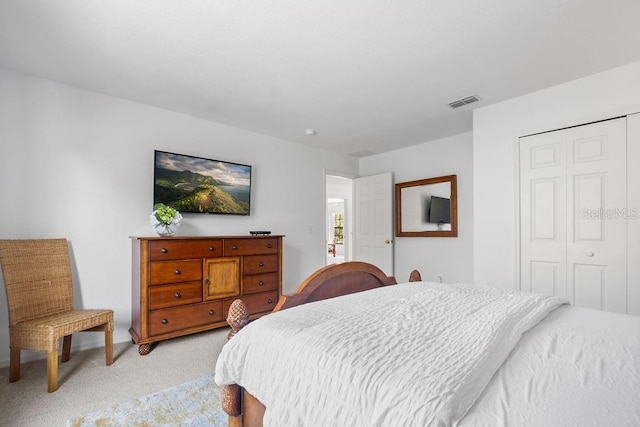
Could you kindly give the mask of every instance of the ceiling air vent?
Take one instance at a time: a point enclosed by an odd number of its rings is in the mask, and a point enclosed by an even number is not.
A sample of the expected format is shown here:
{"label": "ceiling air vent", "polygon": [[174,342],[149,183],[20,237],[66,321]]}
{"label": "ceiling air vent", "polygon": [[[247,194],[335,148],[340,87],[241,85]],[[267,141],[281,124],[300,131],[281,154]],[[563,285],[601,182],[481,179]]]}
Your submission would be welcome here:
{"label": "ceiling air vent", "polygon": [[464,98],[453,101],[448,104],[453,109],[457,108],[479,101],[479,98],[475,95],[471,95]]}
{"label": "ceiling air vent", "polygon": [[366,149],[355,152],[350,153],[348,154],[354,157],[361,158],[369,156],[376,154],[375,152],[368,150],[367,151]]}

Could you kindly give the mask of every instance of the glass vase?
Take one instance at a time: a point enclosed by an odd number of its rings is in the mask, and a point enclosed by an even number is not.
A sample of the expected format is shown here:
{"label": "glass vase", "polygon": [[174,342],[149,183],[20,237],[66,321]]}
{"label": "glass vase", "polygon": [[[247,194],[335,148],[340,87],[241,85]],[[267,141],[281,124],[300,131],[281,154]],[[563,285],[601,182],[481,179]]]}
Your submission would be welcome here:
{"label": "glass vase", "polygon": [[154,226],[154,228],[157,234],[162,237],[171,237],[176,235],[177,231],[178,225],[174,223],[170,223],[172,224],[158,224]]}

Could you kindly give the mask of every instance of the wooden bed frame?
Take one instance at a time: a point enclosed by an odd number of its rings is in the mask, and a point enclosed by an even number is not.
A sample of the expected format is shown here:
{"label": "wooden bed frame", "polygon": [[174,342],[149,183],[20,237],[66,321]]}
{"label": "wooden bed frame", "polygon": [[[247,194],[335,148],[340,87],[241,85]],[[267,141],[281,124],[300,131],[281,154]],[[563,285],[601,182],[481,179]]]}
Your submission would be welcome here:
{"label": "wooden bed frame", "polygon": [[[302,282],[293,294],[283,295],[272,312],[274,312],[311,302],[368,290],[380,287],[397,284],[394,277],[386,276],[384,272],[375,266],[364,262],[346,262],[327,266],[317,271]],[[222,402],[223,410],[229,415],[229,427],[245,427],[262,426],[266,406],[239,385],[233,384],[224,386],[222,392]],[[228,336],[229,340],[250,321],[247,308],[243,301],[239,299],[233,302],[228,312],[227,321],[232,328]],[[409,278],[410,282],[421,280],[420,272],[413,270]]]}

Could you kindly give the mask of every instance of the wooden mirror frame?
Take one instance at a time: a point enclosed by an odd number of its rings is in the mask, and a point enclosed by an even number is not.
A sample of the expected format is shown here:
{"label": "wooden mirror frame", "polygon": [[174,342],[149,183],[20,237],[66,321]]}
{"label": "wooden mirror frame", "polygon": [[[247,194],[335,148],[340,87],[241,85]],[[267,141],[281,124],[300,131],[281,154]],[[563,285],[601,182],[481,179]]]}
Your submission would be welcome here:
{"label": "wooden mirror frame", "polygon": [[[457,175],[444,176],[407,182],[395,184],[395,219],[396,237],[457,237]],[[451,230],[437,230],[415,231],[403,231],[402,222],[402,189],[409,187],[420,186],[424,186],[449,182],[451,187],[450,202]]]}

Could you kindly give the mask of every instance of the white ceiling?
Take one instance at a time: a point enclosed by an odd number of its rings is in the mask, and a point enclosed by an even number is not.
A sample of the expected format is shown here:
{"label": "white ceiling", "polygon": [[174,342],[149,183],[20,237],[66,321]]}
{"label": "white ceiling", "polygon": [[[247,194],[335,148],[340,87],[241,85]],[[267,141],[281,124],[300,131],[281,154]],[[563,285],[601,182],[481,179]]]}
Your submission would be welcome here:
{"label": "white ceiling", "polygon": [[[0,0],[0,66],[97,92],[172,110],[276,137],[342,153],[383,152],[472,130],[472,108],[494,103],[611,68],[640,60],[640,0],[276,0]],[[452,111],[446,104],[471,94],[479,95],[481,102]],[[317,130],[315,137],[304,134],[309,127]]]}

